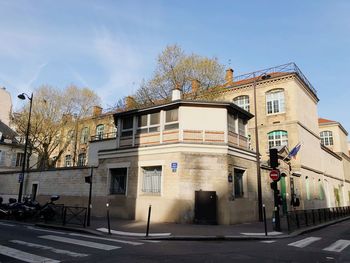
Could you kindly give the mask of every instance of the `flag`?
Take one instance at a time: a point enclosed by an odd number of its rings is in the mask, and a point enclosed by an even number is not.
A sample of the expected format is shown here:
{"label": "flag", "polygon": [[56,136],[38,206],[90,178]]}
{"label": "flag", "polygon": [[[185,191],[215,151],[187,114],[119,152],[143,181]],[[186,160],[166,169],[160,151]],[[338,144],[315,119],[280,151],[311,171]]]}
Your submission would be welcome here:
{"label": "flag", "polygon": [[293,157],[295,159],[297,154],[299,151],[301,147],[301,144],[299,143],[289,152],[288,156],[289,158]]}

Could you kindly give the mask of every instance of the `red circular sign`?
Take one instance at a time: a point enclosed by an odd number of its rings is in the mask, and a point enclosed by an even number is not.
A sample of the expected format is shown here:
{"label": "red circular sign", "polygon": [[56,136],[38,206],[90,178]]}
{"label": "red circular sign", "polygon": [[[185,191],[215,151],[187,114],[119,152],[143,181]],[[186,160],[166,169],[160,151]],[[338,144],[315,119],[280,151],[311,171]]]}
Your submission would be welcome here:
{"label": "red circular sign", "polygon": [[279,170],[271,170],[270,173],[270,178],[274,181],[278,181],[280,177],[280,175]]}

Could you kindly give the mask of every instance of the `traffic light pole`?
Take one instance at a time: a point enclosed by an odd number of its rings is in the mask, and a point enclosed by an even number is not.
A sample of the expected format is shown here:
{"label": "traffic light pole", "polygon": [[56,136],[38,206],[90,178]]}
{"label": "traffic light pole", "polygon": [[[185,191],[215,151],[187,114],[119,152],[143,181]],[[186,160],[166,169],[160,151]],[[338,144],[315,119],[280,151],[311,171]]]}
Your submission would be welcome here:
{"label": "traffic light pole", "polygon": [[277,181],[275,181],[271,184],[274,184],[273,188],[274,192],[274,218],[275,222],[273,231],[274,230],[277,231],[281,231],[280,221],[279,204],[279,192],[277,184]]}

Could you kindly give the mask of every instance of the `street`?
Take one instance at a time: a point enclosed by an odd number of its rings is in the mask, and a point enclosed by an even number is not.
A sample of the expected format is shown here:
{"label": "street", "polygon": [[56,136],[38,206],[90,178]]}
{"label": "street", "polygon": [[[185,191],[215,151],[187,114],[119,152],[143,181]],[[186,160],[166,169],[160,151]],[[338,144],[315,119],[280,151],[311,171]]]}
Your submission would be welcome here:
{"label": "street", "polygon": [[59,230],[44,229],[32,226],[6,222],[0,222],[0,262],[4,263],[9,262],[350,262],[350,222],[346,221],[311,233],[292,238],[258,241],[155,241],[117,236],[92,236],[87,234],[70,232]]}

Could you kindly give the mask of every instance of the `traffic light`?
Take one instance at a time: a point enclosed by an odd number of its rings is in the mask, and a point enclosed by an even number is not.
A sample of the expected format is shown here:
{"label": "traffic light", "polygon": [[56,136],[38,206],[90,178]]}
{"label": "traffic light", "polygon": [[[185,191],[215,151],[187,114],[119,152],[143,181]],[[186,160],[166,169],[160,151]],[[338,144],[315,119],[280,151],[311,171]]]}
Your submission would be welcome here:
{"label": "traffic light", "polygon": [[279,164],[278,161],[278,150],[275,148],[271,148],[270,150],[269,148],[270,162],[270,167],[274,169],[275,168],[277,168]]}

